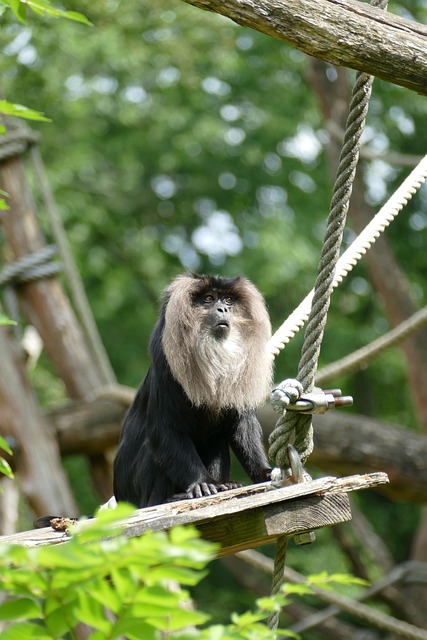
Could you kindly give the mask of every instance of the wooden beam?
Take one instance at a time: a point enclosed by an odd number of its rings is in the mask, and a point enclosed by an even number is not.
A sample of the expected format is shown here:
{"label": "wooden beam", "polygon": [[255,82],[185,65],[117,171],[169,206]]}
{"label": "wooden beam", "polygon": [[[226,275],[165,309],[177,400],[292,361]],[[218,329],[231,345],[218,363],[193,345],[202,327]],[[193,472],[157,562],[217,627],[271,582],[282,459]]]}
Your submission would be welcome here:
{"label": "wooden beam", "polygon": [[[389,482],[385,473],[375,473],[369,475],[338,478],[329,477],[272,490],[269,482],[220,493],[216,496],[165,504],[138,510],[127,522],[124,529],[126,535],[130,537],[139,536],[149,530],[166,530],[177,525],[195,525],[201,532],[204,538],[215,541],[221,545],[219,556],[273,542],[280,536],[291,536],[325,526],[329,526],[350,520],[351,516],[347,492],[376,486]],[[0,542],[17,543],[26,546],[36,546],[66,542],[68,534],[48,528],[30,531],[0,538]]]}
{"label": "wooden beam", "polygon": [[225,16],[245,27],[249,27],[288,43],[305,53],[333,64],[367,72],[389,82],[408,88],[427,96],[427,27],[416,22],[388,13],[357,0],[183,0],[193,6]]}

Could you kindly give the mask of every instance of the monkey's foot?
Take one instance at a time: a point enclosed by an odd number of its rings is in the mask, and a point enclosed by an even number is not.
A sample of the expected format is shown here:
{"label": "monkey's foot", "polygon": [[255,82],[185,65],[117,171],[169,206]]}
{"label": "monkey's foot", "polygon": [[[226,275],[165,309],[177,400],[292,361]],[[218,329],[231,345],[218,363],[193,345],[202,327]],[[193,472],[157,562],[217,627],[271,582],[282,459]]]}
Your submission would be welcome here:
{"label": "monkey's foot", "polygon": [[188,487],[187,491],[183,493],[177,494],[168,499],[168,502],[198,498],[215,495],[219,492],[240,488],[243,484],[239,482],[230,481],[222,483],[210,483],[206,482],[193,484]]}

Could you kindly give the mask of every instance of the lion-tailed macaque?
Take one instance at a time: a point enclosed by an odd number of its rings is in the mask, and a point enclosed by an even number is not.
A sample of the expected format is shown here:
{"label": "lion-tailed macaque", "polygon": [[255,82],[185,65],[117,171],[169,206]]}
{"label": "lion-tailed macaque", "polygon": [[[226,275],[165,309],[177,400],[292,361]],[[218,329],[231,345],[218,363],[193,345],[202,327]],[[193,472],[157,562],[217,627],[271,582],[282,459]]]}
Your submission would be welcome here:
{"label": "lion-tailed macaque", "polygon": [[152,363],[126,416],[114,465],[114,493],[117,500],[126,500],[140,507],[159,504],[169,500],[209,496],[241,485],[230,480],[230,446],[253,483],[268,480],[271,469],[263,446],[261,429],[254,410],[270,393],[272,378],[272,358],[265,347],[271,334],[271,325],[263,297],[254,285],[244,277],[228,278],[187,274],[176,277],[165,291],[159,319],[152,335],[149,347]]}

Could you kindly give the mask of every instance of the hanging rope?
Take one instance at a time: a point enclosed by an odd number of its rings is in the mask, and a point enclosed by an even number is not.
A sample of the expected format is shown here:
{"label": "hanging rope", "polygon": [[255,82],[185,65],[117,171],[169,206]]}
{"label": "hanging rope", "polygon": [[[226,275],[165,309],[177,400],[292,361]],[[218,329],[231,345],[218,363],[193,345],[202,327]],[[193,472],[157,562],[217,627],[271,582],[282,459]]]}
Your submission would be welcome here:
{"label": "hanging rope", "polygon": [[[357,76],[350,105],[350,109],[331,205],[314,290],[312,306],[306,330],[297,376],[305,392],[309,392],[313,389],[318,359],[329,307],[331,293],[333,289],[334,271],[338,261],[346,217],[359,154],[360,140],[364,128],[373,78],[362,72]],[[278,422],[270,437],[270,457],[283,469],[287,464],[287,445],[295,431],[295,446],[304,464],[312,450],[313,444],[311,416],[287,412]],[[298,423],[298,430],[294,429]]]}
{"label": "hanging rope", "polygon": [[[353,90],[336,179],[334,186],[329,215],[314,289],[312,305],[305,334],[297,376],[305,392],[312,392],[317,365],[333,287],[335,269],[338,262],[346,218],[359,155],[361,137],[364,129],[374,77],[364,73],[358,73]],[[291,437],[295,437],[294,445],[304,463],[313,449],[313,430],[311,416],[290,412],[285,410],[269,439],[270,446],[269,454],[279,468],[287,467],[288,447]],[[272,587],[272,596],[279,592],[284,580],[284,556],[286,552],[287,538],[278,539]],[[274,612],[270,617],[268,624],[271,629],[277,629],[279,620],[279,612]],[[387,7],[387,0],[373,0],[372,4],[383,8]]]}

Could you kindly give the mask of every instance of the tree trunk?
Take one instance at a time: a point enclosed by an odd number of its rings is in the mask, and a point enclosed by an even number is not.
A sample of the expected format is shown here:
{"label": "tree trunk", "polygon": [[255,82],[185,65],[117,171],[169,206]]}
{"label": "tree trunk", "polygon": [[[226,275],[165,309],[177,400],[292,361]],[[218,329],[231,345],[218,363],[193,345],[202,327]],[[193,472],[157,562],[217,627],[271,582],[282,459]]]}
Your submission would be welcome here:
{"label": "tree trunk", "polygon": [[13,349],[11,340],[5,327],[0,327],[0,351],[1,355],[0,378],[0,433],[14,437],[17,442],[17,449],[14,459],[24,494],[37,515],[52,513],[78,514],[77,509],[63,469],[55,432],[41,414],[33,392],[28,382],[22,361]]}

